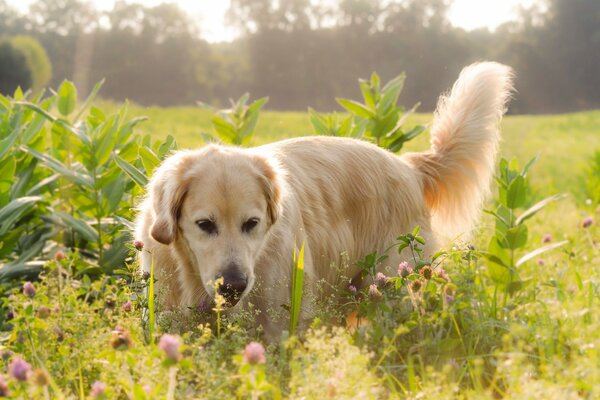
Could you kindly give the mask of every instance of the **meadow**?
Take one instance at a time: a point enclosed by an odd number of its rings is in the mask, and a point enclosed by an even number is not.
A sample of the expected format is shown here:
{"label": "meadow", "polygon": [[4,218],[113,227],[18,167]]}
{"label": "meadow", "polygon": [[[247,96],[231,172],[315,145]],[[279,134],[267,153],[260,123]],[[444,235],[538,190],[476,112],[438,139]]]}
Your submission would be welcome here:
{"label": "meadow", "polygon": [[[7,195],[0,196],[1,283],[3,291],[0,396],[16,398],[121,398],[140,399],[173,398],[358,399],[404,398],[475,399],[591,399],[600,397],[600,293],[599,200],[593,193],[600,174],[600,161],[593,163],[594,152],[600,149],[600,111],[562,115],[506,117],[502,125],[501,157],[519,160],[500,165],[487,210],[510,209],[513,228],[520,238],[496,250],[490,245],[499,235],[498,217],[484,212],[472,241],[449,243],[444,254],[433,260],[420,256],[418,230],[399,233],[399,241],[416,250],[415,268],[390,265],[388,277],[371,291],[345,290],[337,295],[344,301],[324,297],[310,304],[317,317],[308,329],[295,334],[284,333],[280,342],[267,343],[251,328],[252,311],[232,319],[219,314],[220,324],[217,330],[214,310],[199,310],[190,321],[177,312],[161,313],[144,293],[152,288],[152,277],[140,275],[135,260],[138,245],[126,233],[134,204],[151,169],[175,147],[168,135],[176,139],[178,148],[193,148],[203,144],[203,132],[213,133],[212,111],[196,107],[160,108],[129,105],[125,114],[121,105],[105,101],[78,102],[67,87],[50,102],[16,95],[14,99],[2,98],[0,136],[0,186]],[[248,145],[256,145],[290,137],[314,134],[308,113],[262,111]],[[402,152],[427,149],[427,131],[404,145]],[[522,181],[524,195],[511,203],[509,189],[515,180]],[[404,125],[429,124],[431,114],[413,114]],[[355,311],[367,322],[356,326],[346,317]],[[368,272],[378,261],[376,255],[361,261]],[[511,251],[509,267],[498,260],[505,251]],[[38,240],[45,243],[36,253],[28,253]],[[534,156],[538,159],[527,172],[522,167]],[[543,200],[560,192],[567,196],[549,201]]]}

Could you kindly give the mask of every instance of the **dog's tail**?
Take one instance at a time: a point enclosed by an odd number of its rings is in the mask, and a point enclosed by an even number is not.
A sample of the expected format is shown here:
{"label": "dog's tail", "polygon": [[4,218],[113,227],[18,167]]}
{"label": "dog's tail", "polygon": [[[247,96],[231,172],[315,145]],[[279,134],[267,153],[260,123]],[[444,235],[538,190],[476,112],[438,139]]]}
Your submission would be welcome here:
{"label": "dog's tail", "polygon": [[499,123],[506,109],[506,103],[512,91],[512,70],[507,66],[492,62],[481,62],[464,68],[449,94],[440,97],[431,130],[431,140],[432,148],[428,152],[411,154],[407,157],[421,174],[426,202],[432,213],[434,231],[447,237],[455,237],[456,234],[469,232],[478,216],[483,201],[489,190],[489,182],[494,170],[496,156],[499,140]]}

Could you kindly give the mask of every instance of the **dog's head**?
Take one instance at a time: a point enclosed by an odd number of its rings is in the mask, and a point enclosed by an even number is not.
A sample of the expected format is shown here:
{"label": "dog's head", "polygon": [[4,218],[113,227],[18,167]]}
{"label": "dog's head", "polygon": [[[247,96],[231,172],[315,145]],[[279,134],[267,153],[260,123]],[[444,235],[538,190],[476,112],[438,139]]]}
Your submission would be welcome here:
{"label": "dog's head", "polygon": [[191,253],[190,257],[195,263],[195,275],[199,276],[209,296],[214,296],[214,284],[220,277],[223,281],[217,290],[225,297],[230,306],[234,306],[242,297],[250,291],[255,281],[254,266],[265,242],[265,238],[270,228],[276,221],[279,215],[280,191],[275,170],[271,163],[261,156],[249,153],[241,149],[218,146],[209,146],[199,151],[179,152],[165,161],[156,172],[149,187],[155,214],[155,220],[150,233],[155,240],[166,245],[177,241]]}

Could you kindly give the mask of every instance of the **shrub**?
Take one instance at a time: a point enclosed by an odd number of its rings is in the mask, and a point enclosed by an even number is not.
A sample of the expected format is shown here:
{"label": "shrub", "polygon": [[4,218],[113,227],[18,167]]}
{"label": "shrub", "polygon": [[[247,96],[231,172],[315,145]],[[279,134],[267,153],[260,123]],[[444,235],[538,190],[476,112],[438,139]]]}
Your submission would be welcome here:
{"label": "shrub", "polygon": [[39,42],[33,37],[20,35],[22,36],[11,37],[10,42],[15,48],[20,50],[25,56],[28,68],[31,72],[31,81],[30,86],[25,86],[26,88],[30,88],[35,92],[39,92],[47,86],[52,76],[52,66],[49,58],[45,50]]}
{"label": "shrub", "polygon": [[16,47],[9,41],[3,40],[0,43],[0,94],[12,94],[19,87],[25,89],[31,88],[33,80],[33,73],[27,61],[27,55],[23,50]]}

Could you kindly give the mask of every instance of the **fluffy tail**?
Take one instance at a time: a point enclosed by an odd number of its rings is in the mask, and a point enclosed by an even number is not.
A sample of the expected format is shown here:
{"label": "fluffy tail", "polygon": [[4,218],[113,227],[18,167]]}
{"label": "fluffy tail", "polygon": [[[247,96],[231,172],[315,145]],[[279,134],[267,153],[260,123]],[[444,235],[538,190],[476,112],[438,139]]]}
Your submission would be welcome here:
{"label": "fluffy tail", "polygon": [[431,130],[431,139],[432,149],[426,152],[407,155],[410,161],[421,173],[426,201],[432,213],[434,231],[447,237],[454,237],[458,234],[470,231],[478,216],[482,203],[489,191],[489,185],[494,169],[499,140],[499,123],[506,109],[506,103],[512,91],[512,70],[507,66],[492,62],[481,62],[464,68],[449,94],[440,97]]}

